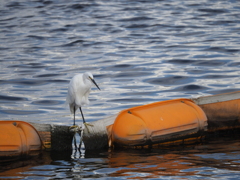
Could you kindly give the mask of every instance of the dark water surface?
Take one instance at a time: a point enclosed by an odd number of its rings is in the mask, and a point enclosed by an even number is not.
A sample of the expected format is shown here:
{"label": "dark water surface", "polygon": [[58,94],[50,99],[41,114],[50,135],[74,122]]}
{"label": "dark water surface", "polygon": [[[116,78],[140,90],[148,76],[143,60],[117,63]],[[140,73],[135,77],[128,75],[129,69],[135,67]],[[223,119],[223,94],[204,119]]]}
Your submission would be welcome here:
{"label": "dark water surface", "polygon": [[[23,120],[29,122],[49,123],[71,125],[73,120],[68,108],[65,104],[68,82],[74,74],[91,71],[102,90],[99,92],[95,87],[90,95],[90,105],[82,108],[88,122],[101,119],[114,114],[126,108],[158,101],[185,97],[190,98],[240,90],[240,0],[203,0],[195,1],[189,0],[183,1],[179,0],[161,1],[154,0],[146,1],[141,0],[135,1],[124,0],[120,1],[90,1],[38,0],[34,1],[18,0],[0,0],[0,104],[0,120]],[[95,178],[110,179],[114,177],[123,178],[202,179],[206,178],[229,179],[240,179],[240,166],[239,137],[228,140],[213,140],[208,144],[195,146],[191,149],[171,150],[167,151],[155,150],[148,152],[139,151],[90,153],[86,152],[85,157],[79,158],[70,155],[65,158],[55,158],[47,154],[42,155],[45,160],[37,160],[33,162],[22,162],[22,168],[6,171],[0,175],[9,178],[29,179],[80,178]],[[78,112],[77,117],[79,123],[82,118]]]}
{"label": "dark water surface", "polygon": [[3,173],[0,170],[0,178],[7,179],[77,179],[94,179],[98,178],[103,179],[172,179],[239,179],[240,175],[239,166],[240,168],[240,146],[239,137],[232,138],[222,138],[219,140],[209,140],[203,144],[199,144],[194,146],[185,147],[177,147],[169,149],[133,150],[115,150],[111,152],[104,151],[102,152],[86,152],[84,157],[80,158],[78,153],[77,156],[71,156],[71,154],[57,154],[45,152],[39,157],[34,158],[30,160],[21,161],[5,165]]}

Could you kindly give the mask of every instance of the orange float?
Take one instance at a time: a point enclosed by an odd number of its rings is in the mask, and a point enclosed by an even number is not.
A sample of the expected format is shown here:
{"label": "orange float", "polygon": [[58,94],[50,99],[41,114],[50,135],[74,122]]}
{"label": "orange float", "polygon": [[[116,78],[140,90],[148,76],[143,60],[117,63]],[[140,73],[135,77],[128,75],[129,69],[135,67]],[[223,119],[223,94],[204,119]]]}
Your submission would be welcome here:
{"label": "orange float", "polygon": [[22,156],[30,156],[38,154],[42,147],[42,143],[38,133],[33,126],[25,122],[19,121],[0,121],[0,159],[3,160],[7,160],[16,157],[18,158]]}
{"label": "orange float", "polygon": [[202,135],[204,131],[207,131],[207,118],[205,114],[201,108],[195,104],[192,100],[186,99],[178,99],[174,100],[163,101],[136,107],[124,110],[118,115],[112,127],[111,136],[111,143],[116,145],[125,146],[129,146],[150,145],[159,143],[193,137],[197,137]]}

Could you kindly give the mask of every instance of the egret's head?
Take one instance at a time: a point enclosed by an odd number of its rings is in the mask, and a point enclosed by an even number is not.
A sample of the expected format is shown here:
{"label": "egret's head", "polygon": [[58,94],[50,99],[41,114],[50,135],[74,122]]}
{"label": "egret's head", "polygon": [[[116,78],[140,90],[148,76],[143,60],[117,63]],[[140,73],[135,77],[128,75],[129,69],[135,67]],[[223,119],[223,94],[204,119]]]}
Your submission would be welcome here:
{"label": "egret's head", "polygon": [[100,91],[100,89],[96,82],[95,81],[91,72],[86,72],[85,71],[84,76],[88,79],[95,85],[96,85],[96,86]]}
{"label": "egret's head", "polygon": [[86,78],[92,80],[90,79],[94,79],[92,73],[90,72],[85,72],[84,75]]}

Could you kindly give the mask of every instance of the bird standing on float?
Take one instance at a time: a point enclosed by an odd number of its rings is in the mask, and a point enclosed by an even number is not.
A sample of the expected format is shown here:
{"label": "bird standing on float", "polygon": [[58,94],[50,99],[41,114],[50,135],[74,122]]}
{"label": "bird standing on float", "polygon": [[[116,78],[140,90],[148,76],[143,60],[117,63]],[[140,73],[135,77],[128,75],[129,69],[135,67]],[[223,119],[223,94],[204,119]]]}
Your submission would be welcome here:
{"label": "bird standing on float", "polygon": [[88,97],[91,90],[91,88],[93,84],[100,90],[99,86],[97,84],[94,79],[92,74],[90,72],[86,72],[84,73],[75,75],[71,80],[68,87],[68,91],[66,101],[69,105],[71,113],[73,113],[74,114],[74,118],[73,127],[76,126],[75,123],[75,115],[77,109],[79,108],[80,111],[82,116],[83,122],[85,125],[86,123],[81,107],[84,105],[88,105],[89,103]]}

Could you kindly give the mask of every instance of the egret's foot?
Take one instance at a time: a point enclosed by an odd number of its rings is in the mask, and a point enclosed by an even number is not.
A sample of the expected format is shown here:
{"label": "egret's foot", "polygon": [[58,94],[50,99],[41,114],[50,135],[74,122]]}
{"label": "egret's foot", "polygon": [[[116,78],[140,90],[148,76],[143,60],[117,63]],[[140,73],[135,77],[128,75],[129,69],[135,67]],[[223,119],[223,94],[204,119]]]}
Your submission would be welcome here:
{"label": "egret's foot", "polygon": [[80,129],[80,127],[76,125],[72,125],[74,126],[70,126],[69,129],[71,132],[78,132]]}
{"label": "egret's foot", "polygon": [[94,125],[88,123],[84,123],[85,126],[92,126],[93,128]]}
{"label": "egret's foot", "polygon": [[92,126],[94,125],[84,122],[86,123],[83,123],[85,126],[88,132],[89,134],[90,132],[88,126]]}
{"label": "egret's foot", "polygon": [[72,125],[74,126],[70,126],[69,129],[78,128],[78,126],[76,125]]}

